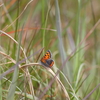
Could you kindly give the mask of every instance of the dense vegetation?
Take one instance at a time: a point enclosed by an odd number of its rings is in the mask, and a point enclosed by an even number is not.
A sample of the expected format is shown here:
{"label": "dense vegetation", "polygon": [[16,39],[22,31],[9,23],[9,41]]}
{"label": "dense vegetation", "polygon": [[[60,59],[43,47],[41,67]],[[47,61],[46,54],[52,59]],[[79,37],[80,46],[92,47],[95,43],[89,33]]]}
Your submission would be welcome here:
{"label": "dense vegetation", "polygon": [[[23,0],[1,0],[0,3],[0,45],[0,71],[1,75],[0,76],[0,100],[59,100],[100,100],[100,93],[99,89],[100,83],[100,71],[99,73],[100,67],[100,40],[99,42],[100,34],[100,0]],[[43,65],[40,61],[47,51],[50,50],[52,55],[50,59],[53,59],[54,65],[50,68]]]}

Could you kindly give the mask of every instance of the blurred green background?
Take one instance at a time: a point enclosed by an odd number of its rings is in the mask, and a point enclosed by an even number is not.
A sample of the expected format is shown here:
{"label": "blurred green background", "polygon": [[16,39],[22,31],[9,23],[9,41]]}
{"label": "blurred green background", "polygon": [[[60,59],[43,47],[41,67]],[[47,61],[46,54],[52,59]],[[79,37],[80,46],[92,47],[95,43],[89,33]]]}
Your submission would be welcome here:
{"label": "blurred green background", "polygon": [[[21,65],[16,65],[15,69],[12,73],[8,72],[8,74],[3,77],[0,81],[0,100],[39,100],[37,99],[44,100],[100,100],[100,93],[99,89],[100,81],[100,51],[100,40],[99,42],[100,35],[99,33],[100,29],[100,0],[23,0],[1,0],[0,3],[0,62],[0,71],[1,75],[12,67],[20,61],[31,55],[34,55],[29,59],[28,59],[20,64]],[[47,50],[50,50],[52,54],[52,59],[54,60],[54,64],[51,69],[55,74],[59,69],[58,76],[59,79],[63,85],[66,91],[63,91],[62,86],[60,88],[56,80],[54,79],[51,72],[39,65],[40,60],[45,54]],[[53,82],[50,88],[49,87],[45,94],[43,90],[47,89],[48,84],[50,83],[52,78],[53,78]],[[21,66],[26,65],[26,67],[20,69],[16,66],[22,67]],[[31,67],[27,67],[27,63]],[[68,95],[64,94],[68,92]],[[42,47],[44,49],[41,51]]]}

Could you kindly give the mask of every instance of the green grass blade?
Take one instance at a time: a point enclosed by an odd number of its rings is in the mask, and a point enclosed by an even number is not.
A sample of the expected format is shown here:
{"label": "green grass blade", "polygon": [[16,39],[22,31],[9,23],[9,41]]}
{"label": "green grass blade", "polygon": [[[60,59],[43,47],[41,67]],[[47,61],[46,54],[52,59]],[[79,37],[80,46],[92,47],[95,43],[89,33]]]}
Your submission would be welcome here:
{"label": "green grass blade", "polygon": [[[80,32],[80,18],[81,4],[81,0],[78,0],[78,8],[77,13],[78,11],[77,16],[76,29],[76,37],[77,35],[76,40],[76,47],[79,45],[80,41],[80,35],[81,37]],[[76,81],[78,69],[80,65],[79,59],[80,57],[80,53],[78,53],[75,55],[74,66],[74,80]],[[78,47],[77,52],[79,49]]]}
{"label": "green grass blade", "polygon": [[[13,76],[12,82],[10,86],[9,92],[7,98],[7,100],[14,100],[14,96],[17,83],[18,76],[19,72],[19,68],[18,65],[15,69]],[[17,62],[19,61],[20,49],[21,44],[22,32],[19,37],[19,43],[17,51],[16,63]]]}
{"label": "green grass blade", "polygon": [[[55,0],[55,5],[56,19],[56,23],[57,33],[59,44],[59,49],[62,63],[63,65],[63,63],[67,57],[67,55],[66,55],[63,43],[62,38],[62,31],[61,26],[60,13],[58,2],[58,0]],[[66,76],[67,74],[70,79],[69,66],[68,61],[66,65],[68,66],[63,68],[63,73],[64,73]]]}

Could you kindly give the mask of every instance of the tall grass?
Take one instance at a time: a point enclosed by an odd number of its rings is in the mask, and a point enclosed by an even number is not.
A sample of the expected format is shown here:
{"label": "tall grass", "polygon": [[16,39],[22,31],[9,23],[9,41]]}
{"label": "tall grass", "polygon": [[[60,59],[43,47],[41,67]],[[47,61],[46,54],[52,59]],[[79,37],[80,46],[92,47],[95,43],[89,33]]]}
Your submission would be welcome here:
{"label": "tall grass", "polygon": [[[100,100],[100,93],[99,89],[100,83],[100,73],[99,69],[100,65],[99,61],[100,57],[99,48],[100,50],[99,43],[99,37],[100,39],[99,33],[100,25],[99,12],[100,8],[99,5],[100,1],[97,0],[93,1],[85,1],[79,0],[75,1],[55,0],[48,1],[42,0],[41,1],[33,0],[28,1],[26,0],[24,2],[19,0],[7,0],[3,1],[0,1],[0,12],[1,10],[0,16],[1,20],[0,21],[0,100]],[[43,66],[40,62],[40,60],[45,54],[47,50],[51,51],[52,55],[51,59],[55,60],[54,61],[54,65],[50,68]]]}

